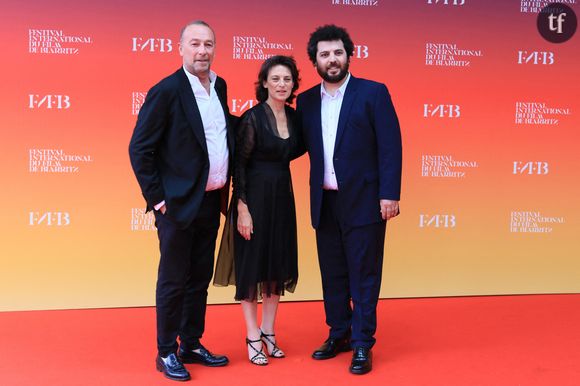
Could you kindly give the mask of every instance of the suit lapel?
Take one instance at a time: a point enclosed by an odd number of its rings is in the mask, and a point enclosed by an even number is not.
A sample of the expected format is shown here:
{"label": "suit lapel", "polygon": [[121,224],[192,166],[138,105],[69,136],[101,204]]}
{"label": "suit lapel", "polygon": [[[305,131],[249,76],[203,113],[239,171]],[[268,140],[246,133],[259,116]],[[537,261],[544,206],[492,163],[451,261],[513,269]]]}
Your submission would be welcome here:
{"label": "suit lapel", "polygon": [[[215,90],[222,106],[225,118],[226,126],[226,132],[228,148],[233,153],[234,145],[234,140],[232,124],[230,117],[229,110],[226,98],[226,93],[219,80],[221,78],[217,78],[215,85]],[[230,159],[234,159],[233,158],[230,152]]]}
{"label": "suit lapel", "polygon": [[308,103],[308,108],[310,108],[313,113],[308,115],[312,117],[313,121],[312,120],[313,134],[312,132],[314,142],[316,145],[320,154],[323,154],[322,126],[321,121],[321,90],[319,85],[315,90],[312,103]]}
{"label": "suit lapel", "polygon": [[351,75],[351,77],[347,85],[343,99],[340,112],[335,143],[334,152],[336,153],[337,150],[345,130],[349,115],[351,109],[354,104],[354,100],[356,99],[357,85],[357,79]]}
{"label": "suit lapel", "polygon": [[187,120],[196,138],[206,153],[208,153],[207,145],[203,123],[191,86],[187,77],[183,69],[179,72],[181,85],[179,95]]}

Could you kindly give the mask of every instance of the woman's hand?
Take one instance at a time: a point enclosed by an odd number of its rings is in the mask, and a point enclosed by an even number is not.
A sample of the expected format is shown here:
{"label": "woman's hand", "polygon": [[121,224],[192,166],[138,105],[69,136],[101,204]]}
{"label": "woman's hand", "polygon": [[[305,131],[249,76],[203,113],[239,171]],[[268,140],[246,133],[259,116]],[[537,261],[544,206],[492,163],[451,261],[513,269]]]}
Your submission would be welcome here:
{"label": "woman's hand", "polygon": [[238,208],[237,230],[245,240],[250,240],[253,232],[253,227],[252,218],[248,208],[246,204],[242,201],[238,199],[238,205],[237,210]]}

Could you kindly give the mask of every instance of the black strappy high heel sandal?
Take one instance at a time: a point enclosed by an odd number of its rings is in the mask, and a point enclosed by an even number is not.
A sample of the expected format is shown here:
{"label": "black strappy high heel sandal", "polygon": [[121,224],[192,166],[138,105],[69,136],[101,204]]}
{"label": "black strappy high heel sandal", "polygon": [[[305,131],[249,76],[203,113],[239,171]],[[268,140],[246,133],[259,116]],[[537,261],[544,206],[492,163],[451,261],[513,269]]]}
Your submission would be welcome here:
{"label": "black strappy high heel sandal", "polygon": [[256,340],[249,340],[246,336],[246,343],[256,354],[249,359],[249,360],[252,364],[260,366],[264,366],[268,364],[268,359],[266,355],[263,350],[263,346],[259,351],[253,344],[254,343],[258,343],[258,342],[262,343],[262,339],[261,338]]}
{"label": "black strappy high heel sandal", "polygon": [[[262,331],[260,329],[261,339],[262,339],[266,341],[267,342],[264,342],[266,346],[266,351],[268,351],[269,356],[273,358],[283,358],[285,357],[285,353],[280,349],[272,338],[275,337],[275,334],[266,334]],[[268,348],[268,343],[272,345],[272,350],[271,352]]]}

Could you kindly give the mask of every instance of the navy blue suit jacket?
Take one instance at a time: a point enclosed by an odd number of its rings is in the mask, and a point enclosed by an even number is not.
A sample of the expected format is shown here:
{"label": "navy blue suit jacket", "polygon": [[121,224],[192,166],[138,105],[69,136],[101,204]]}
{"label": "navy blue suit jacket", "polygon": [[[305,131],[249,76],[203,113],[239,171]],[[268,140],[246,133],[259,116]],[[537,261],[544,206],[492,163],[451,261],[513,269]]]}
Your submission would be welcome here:
{"label": "navy blue suit jacket", "polygon": [[[341,221],[351,226],[361,226],[381,221],[379,199],[399,200],[401,187],[402,149],[399,122],[386,86],[383,84],[351,76],[344,95],[340,113],[335,145],[333,162],[338,185],[338,198],[341,209]],[[324,165],[321,118],[321,84],[299,94],[297,101],[297,110],[301,112],[305,142],[310,158],[310,183],[311,219],[313,227],[317,229],[320,218],[323,189]]]}
{"label": "navy blue suit jacket", "polygon": [[[186,227],[195,219],[204,196],[209,172],[209,157],[202,119],[189,80],[181,67],[175,73],[164,79],[150,89],[140,110],[137,122],[129,146],[129,152],[131,163],[149,210],[165,199],[167,212],[164,214],[182,228]],[[233,158],[233,136],[231,130],[230,117],[227,101],[227,87],[225,81],[218,77],[215,83],[215,88],[225,114],[228,136],[230,174]],[[222,211],[225,210],[229,188],[229,181],[222,190]]]}

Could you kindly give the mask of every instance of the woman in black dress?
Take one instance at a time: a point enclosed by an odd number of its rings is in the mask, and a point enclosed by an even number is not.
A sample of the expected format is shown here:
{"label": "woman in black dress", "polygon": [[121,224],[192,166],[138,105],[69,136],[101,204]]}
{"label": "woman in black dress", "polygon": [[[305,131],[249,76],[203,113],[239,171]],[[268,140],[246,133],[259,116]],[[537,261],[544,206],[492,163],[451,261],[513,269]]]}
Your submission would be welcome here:
{"label": "woman in black dress", "polygon": [[[291,103],[298,88],[298,71],[294,59],[286,56],[275,56],[266,60],[261,67],[256,84],[256,96],[259,104],[246,112],[241,118],[236,137],[236,152],[233,183],[234,189],[233,201],[234,219],[238,231],[234,238],[234,258],[236,285],[236,301],[240,299],[246,323],[249,360],[254,364],[265,365],[269,362],[262,345],[272,358],[283,358],[285,353],[275,344],[274,323],[280,296],[286,291],[293,292],[298,279],[296,221],[295,208],[289,162],[304,153],[296,111],[286,103]],[[262,321],[258,327],[257,300],[262,298]]]}

